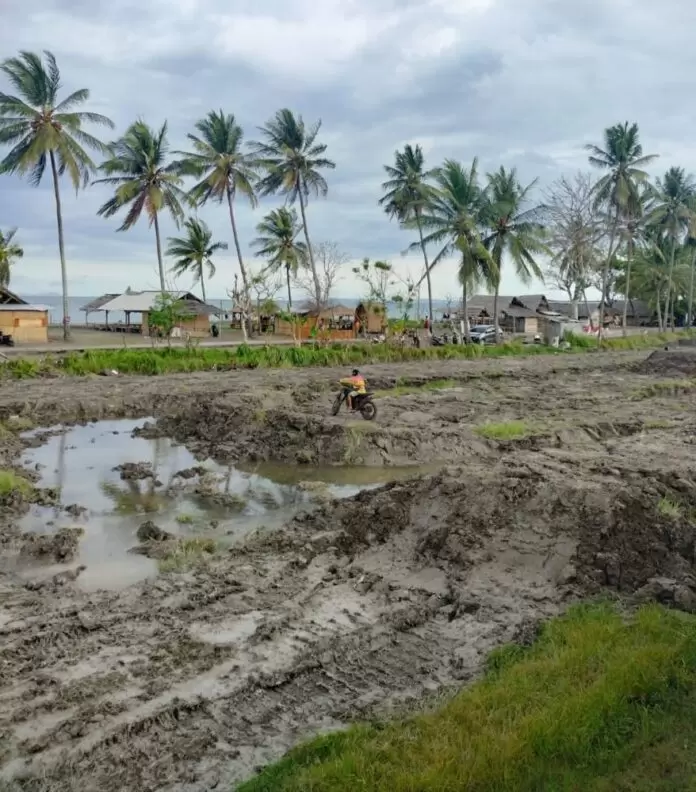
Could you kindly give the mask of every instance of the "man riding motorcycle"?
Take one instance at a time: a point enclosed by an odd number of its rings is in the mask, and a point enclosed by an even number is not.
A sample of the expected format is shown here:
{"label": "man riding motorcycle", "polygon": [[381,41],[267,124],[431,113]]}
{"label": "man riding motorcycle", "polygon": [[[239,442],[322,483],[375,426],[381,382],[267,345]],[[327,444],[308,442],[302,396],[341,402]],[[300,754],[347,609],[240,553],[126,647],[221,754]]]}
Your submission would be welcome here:
{"label": "man riding motorcycle", "polygon": [[346,400],[348,409],[353,410],[353,401],[354,397],[367,393],[366,381],[360,374],[359,369],[353,369],[351,376],[339,380],[339,384],[343,386],[347,392]]}

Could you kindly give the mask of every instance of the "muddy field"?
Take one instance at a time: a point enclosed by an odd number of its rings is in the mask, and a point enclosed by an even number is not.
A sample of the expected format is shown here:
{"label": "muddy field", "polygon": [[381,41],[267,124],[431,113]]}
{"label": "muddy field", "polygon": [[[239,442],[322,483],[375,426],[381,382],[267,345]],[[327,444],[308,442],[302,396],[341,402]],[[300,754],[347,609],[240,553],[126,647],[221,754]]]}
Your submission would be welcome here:
{"label": "muddy field", "polygon": [[[63,792],[153,790],[189,792],[227,790],[302,739],[353,720],[412,707],[455,689],[479,673],[487,652],[504,641],[530,641],[540,622],[582,597],[608,591],[629,598],[652,598],[696,611],[695,545],[696,481],[695,355],[685,351],[552,357],[371,367],[364,372],[378,393],[378,417],[372,424],[346,415],[328,416],[337,371],[262,371],[153,378],[102,378],[5,383],[0,391],[0,419],[10,428],[28,420],[40,427],[124,418],[141,419],[135,435],[163,439],[220,466],[274,465],[297,482],[304,471],[347,469],[359,490],[366,478],[349,467],[400,471],[398,480],[343,498],[325,494],[291,513],[283,527],[256,531],[212,553],[187,570],[161,573],[114,591],[84,589],[80,531],[29,535],[21,526],[38,495],[6,494],[0,526],[0,546],[6,558],[42,551],[64,566],[35,582],[0,564],[0,789]],[[2,467],[20,466],[27,447],[51,441],[49,435],[22,437],[6,428],[0,435]],[[155,474],[138,456],[113,461],[124,481],[154,481]],[[89,535],[92,505],[62,501],[54,510],[65,512]],[[133,524],[132,544],[160,541],[151,531]],[[191,468],[179,477],[195,483],[202,474]],[[50,490],[38,496],[49,504],[60,497]],[[402,478],[406,465],[413,465],[413,478]],[[147,515],[156,530],[163,516]]]}

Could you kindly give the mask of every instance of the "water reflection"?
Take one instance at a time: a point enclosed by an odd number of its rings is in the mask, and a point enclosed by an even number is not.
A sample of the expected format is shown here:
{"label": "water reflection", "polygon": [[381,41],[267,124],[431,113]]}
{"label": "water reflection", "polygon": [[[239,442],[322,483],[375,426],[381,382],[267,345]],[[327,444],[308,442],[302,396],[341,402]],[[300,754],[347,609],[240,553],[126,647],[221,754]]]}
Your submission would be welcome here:
{"label": "water reflection", "polygon": [[[78,524],[85,528],[79,560],[88,569],[78,581],[84,588],[119,587],[157,572],[151,560],[128,552],[137,542],[136,532],[143,519],[152,519],[171,534],[211,536],[221,543],[231,542],[255,529],[281,527],[297,510],[313,506],[319,496],[345,497],[395,478],[414,473],[414,469],[315,468],[269,464],[243,469],[220,465],[211,460],[198,460],[184,447],[166,438],[150,439],[132,436],[132,431],[143,421],[109,421],[71,428],[49,438],[45,445],[27,450],[22,462],[41,471],[41,486],[60,486],[62,505],[77,504],[87,510],[73,516],[65,511],[36,507],[21,521],[23,531],[50,532],[67,525]],[[146,477],[122,479],[118,467],[128,463],[147,463]],[[201,466],[205,469],[203,476],[191,475],[185,471]],[[325,482],[325,487],[310,487],[306,482]]]}

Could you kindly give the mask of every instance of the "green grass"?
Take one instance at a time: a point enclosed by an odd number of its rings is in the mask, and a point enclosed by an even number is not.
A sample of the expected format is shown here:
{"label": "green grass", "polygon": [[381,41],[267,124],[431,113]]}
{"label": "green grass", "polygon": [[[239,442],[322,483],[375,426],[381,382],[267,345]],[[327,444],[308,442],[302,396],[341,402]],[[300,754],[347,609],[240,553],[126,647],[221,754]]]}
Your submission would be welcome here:
{"label": "green grass", "polygon": [[609,605],[576,606],[564,617],[548,623],[532,648],[505,648],[492,653],[485,678],[462,692],[438,710],[389,723],[360,725],[306,743],[238,788],[238,792],[538,792],[686,792],[696,787],[696,617],[652,605],[644,607],[628,620]]}
{"label": "green grass", "polygon": [[527,422],[519,420],[496,423],[487,423],[475,428],[476,434],[487,439],[501,441],[521,439],[532,434],[534,430]]}
{"label": "green grass", "polygon": [[653,382],[636,390],[632,393],[632,399],[638,400],[664,396],[678,396],[694,392],[696,389],[696,379],[666,379]]}
{"label": "green grass", "polygon": [[195,524],[196,520],[195,516],[187,513],[183,513],[177,515],[175,519],[178,524],[183,525],[190,525]]}
{"label": "green grass", "polygon": [[[205,347],[102,350],[98,349],[61,355],[48,355],[42,358],[12,358],[0,365],[0,377],[19,379],[62,375],[77,376],[97,374],[105,370],[115,370],[123,374],[153,375],[199,371],[239,369],[349,366],[367,364],[432,360],[493,358],[597,351],[597,344],[591,339],[569,336],[571,349],[565,352],[551,347],[514,341],[498,345],[484,346],[476,344],[418,348],[384,344],[333,344],[326,346],[252,346],[243,344],[233,348],[215,348]],[[602,341],[601,350],[653,349],[681,336],[652,334],[648,336],[633,336]]]}
{"label": "green grass", "polygon": [[161,572],[179,572],[191,569],[216,552],[217,546],[215,540],[208,538],[184,538],[177,541],[173,550],[158,562],[158,567]]}
{"label": "green grass", "polygon": [[34,492],[34,487],[30,481],[11,470],[0,470],[0,498],[6,498],[16,492],[25,497],[29,496]]}
{"label": "green grass", "polygon": [[663,497],[658,501],[657,509],[659,514],[665,517],[673,519],[677,519],[681,517],[683,513],[682,506],[676,501],[667,497]]}

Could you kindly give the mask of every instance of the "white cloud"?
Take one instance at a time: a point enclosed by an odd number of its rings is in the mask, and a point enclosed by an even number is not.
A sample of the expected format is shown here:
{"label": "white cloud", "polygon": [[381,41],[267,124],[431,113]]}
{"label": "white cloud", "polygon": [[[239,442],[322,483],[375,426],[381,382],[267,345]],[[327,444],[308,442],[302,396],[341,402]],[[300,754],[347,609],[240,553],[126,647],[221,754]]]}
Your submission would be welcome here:
{"label": "white cloud", "polygon": [[[173,149],[180,147],[194,122],[211,108],[221,107],[236,114],[250,136],[278,107],[289,106],[311,120],[323,118],[322,137],[338,167],[329,175],[329,199],[310,202],[309,223],[314,239],[335,239],[354,257],[388,258],[398,267],[420,267],[418,257],[403,259],[400,254],[412,240],[377,207],[384,165],[405,142],[419,142],[433,166],[448,155],[468,163],[478,153],[482,174],[502,164],[517,165],[522,179],[548,181],[565,170],[587,167],[583,143],[600,140],[603,128],[620,120],[639,120],[645,151],[661,154],[656,171],[678,163],[696,172],[696,153],[688,104],[696,71],[696,53],[691,46],[696,10],[681,0],[588,0],[574,5],[560,0],[239,0],[40,0],[5,0],[0,35],[0,55],[11,55],[21,48],[53,50],[59,59],[66,91],[89,85],[92,109],[111,115],[120,129],[139,115],[155,126],[169,119]],[[117,222],[96,217],[96,209],[109,193],[94,187],[76,198],[63,189],[69,262],[74,294],[155,283],[153,234],[144,222],[127,234],[116,234]],[[0,186],[0,225],[17,226],[28,253],[21,265],[22,287],[58,280],[54,206],[48,184],[38,191],[4,176]],[[261,214],[240,203],[237,216],[245,254]],[[448,262],[433,277],[437,294],[458,293],[455,262]],[[219,238],[231,241],[225,208],[211,206],[201,212]],[[221,260],[213,290],[222,296],[236,266],[232,252]],[[520,291],[522,286],[506,272],[503,291]],[[175,233],[171,221],[163,217],[163,235]],[[359,285],[347,278],[341,290],[356,291]]]}

